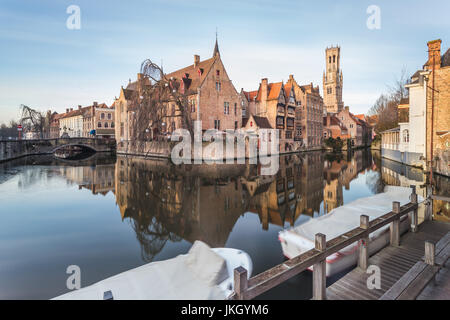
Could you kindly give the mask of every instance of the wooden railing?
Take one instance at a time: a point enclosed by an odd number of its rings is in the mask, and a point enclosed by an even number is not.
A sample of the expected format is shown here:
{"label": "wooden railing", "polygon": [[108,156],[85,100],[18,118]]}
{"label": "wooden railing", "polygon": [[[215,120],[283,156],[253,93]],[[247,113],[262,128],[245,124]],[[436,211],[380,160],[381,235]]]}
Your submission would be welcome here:
{"label": "wooden railing", "polygon": [[359,241],[358,252],[358,267],[364,270],[368,268],[369,249],[369,235],[373,232],[389,224],[390,224],[390,244],[393,246],[400,246],[400,220],[403,215],[410,214],[412,232],[417,232],[418,228],[418,198],[416,192],[415,186],[411,186],[412,190],[411,198],[411,202],[403,206],[398,202],[393,202],[392,211],[371,221],[367,215],[360,215],[360,226],[328,241],[325,235],[320,233],[315,235],[315,248],[305,252],[289,260],[248,279],[248,274],[245,268],[239,267],[234,270],[234,292],[229,299],[240,300],[244,300],[251,299],[277,286],[287,280],[313,266],[313,299],[320,300],[326,299],[326,258],[355,242]]}

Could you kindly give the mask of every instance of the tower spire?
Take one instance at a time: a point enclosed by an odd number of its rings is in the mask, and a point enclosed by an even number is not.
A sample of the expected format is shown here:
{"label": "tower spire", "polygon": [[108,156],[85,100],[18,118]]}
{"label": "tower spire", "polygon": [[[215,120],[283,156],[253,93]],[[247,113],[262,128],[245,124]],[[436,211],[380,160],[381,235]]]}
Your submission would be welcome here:
{"label": "tower spire", "polygon": [[220,55],[220,53],[218,43],[218,37],[217,26],[216,29],[216,39],[213,55],[214,58],[217,55],[221,56]]}

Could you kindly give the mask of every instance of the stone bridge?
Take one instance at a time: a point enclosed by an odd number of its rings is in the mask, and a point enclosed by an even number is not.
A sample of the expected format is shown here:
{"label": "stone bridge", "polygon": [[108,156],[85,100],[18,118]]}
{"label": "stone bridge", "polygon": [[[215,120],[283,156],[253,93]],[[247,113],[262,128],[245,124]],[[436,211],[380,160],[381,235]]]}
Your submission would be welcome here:
{"label": "stone bridge", "polygon": [[114,139],[90,138],[57,138],[55,139],[18,140],[0,140],[0,162],[14,159],[29,155],[52,154],[59,149],[68,146],[78,146],[94,150],[96,152],[114,152],[116,148],[116,143]]}

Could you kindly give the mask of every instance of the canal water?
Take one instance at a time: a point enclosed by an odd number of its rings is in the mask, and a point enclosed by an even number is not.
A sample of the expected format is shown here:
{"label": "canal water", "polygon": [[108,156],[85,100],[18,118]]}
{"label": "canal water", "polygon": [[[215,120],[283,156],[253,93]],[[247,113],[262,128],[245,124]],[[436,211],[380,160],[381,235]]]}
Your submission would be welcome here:
{"label": "canal water", "polygon": [[[382,191],[384,184],[404,185],[414,181],[421,185],[420,173],[405,172],[389,163],[383,165],[379,155],[368,150],[359,150],[350,155],[331,155],[320,152],[313,152],[280,157],[280,168],[275,176],[262,176],[260,166],[245,164],[176,166],[167,161],[97,154],[85,160],[73,161],[59,160],[49,156],[29,157],[0,165],[0,299],[48,299],[67,292],[67,266],[77,265],[81,270],[81,283],[83,287],[119,273],[153,261],[165,260],[187,252],[195,240],[202,240],[212,247],[227,247],[243,249],[251,256],[254,266],[253,275],[285,261],[278,238],[278,232],[291,226],[298,225],[322,215],[341,205]],[[311,273],[306,271],[259,297],[267,299],[307,299],[311,297]],[[449,215],[443,208],[443,220]],[[441,183],[448,188],[448,180]]]}

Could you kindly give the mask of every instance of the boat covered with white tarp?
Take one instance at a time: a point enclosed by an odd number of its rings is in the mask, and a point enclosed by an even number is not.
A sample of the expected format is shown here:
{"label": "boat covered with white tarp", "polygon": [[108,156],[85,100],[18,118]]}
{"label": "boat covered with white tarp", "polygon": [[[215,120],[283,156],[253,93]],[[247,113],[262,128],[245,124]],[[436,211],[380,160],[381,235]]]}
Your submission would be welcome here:
{"label": "boat covered with white tarp", "polygon": [[249,278],[253,268],[251,259],[248,254],[241,250],[229,248],[211,248],[206,244],[200,241],[196,241],[187,254],[181,255],[171,259],[150,263],[103,280],[90,286],[76,290],[54,298],[56,300],[153,300],[219,300],[226,299],[232,294],[234,289],[233,272],[235,268],[241,266],[248,270]]}
{"label": "boat covered with white tarp", "polygon": [[[392,202],[399,201],[401,206],[410,202],[411,189],[406,187],[386,186],[384,192],[368,197],[359,199],[340,207],[334,209],[327,214],[310,220],[300,225],[280,232],[279,237],[284,255],[290,259],[295,257],[315,247],[315,234],[320,233],[326,235],[327,241],[337,237],[351,230],[360,226],[360,215],[368,215],[370,221],[379,217],[392,211]],[[334,254],[327,257],[326,262],[326,272],[327,276],[333,275],[353,266],[357,263],[357,251],[359,242],[355,242]],[[388,244],[390,239],[389,224],[369,234],[369,255],[373,254]],[[403,233],[407,231],[410,225],[410,220],[406,214],[402,217],[400,225],[400,232]],[[423,201],[423,198],[419,196],[418,201]],[[308,269],[312,270],[312,266]]]}

